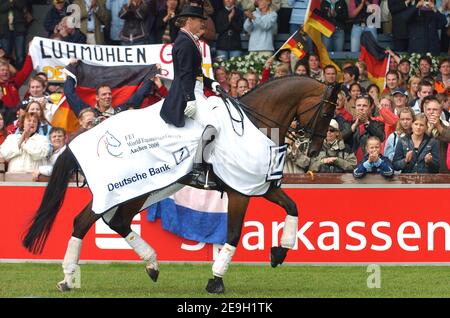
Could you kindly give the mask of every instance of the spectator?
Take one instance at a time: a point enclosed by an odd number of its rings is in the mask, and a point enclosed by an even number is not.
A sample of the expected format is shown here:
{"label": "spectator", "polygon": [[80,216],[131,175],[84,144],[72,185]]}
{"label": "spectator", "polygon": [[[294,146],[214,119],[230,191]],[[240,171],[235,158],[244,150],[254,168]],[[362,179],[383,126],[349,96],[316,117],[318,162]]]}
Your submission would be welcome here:
{"label": "spectator", "polygon": [[[275,67],[275,71],[274,78],[289,75],[289,68],[286,64],[282,63],[281,64],[277,64]],[[262,73],[260,83],[263,83],[267,81],[270,77],[270,71],[271,65],[273,61],[273,57],[270,57],[267,61],[264,67],[264,69]]]}
{"label": "spectator", "polygon": [[110,12],[111,18],[111,22],[109,26],[109,30],[110,34],[109,39],[109,44],[116,45],[120,45],[121,41],[120,37],[120,33],[123,28],[124,20],[119,17],[119,13],[122,7],[128,3],[128,0],[106,0],[105,7]]}
{"label": "spectator", "polygon": [[351,65],[343,68],[343,80],[342,87],[341,89],[345,92],[348,97],[349,95],[350,84],[357,83],[359,79],[359,70],[355,65]]}
{"label": "spectator", "polygon": [[63,18],[67,15],[67,11],[68,3],[64,0],[53,0],[53,4],[51,8],[47,13],[44,22],[44,27],[48,34],[48,38],[52,36],[52,34],[57,33],[56,30],[57,26]]}
{"label": "spectator", "polygon": [[[145,96],[143,101],[140,106],[138,105],[133,105],[133,108],[137,109],[138,108],[144,108],[152,105],[158,102],[164,98],[168,96],[168,91],[166,87],[159,76],[155,76],[149,81],[153,82],[151,84],[150,90]],[[127,104],[130,105],[132,104]]]}
{"label": "spectator", "polygon": [[368,95],[372,97],[374,104],[375,105],[379,105],[380,99],[380,91],[379,87],[375,84],[370,84],[367,88],[366,90]]}
{"label": "spectator", "polygon": [[415,115],[412,109],[408,107],[405,107],[400,110],[398,115],[399,119],[396,126],[396,130],[390,134],[386,140],[384,151],[384,155],[392,161],[394,157],[396,147],[398,143],[400,137],[406,136],[407,134],[411,134],[412,123],[415,117]]}
{"label": "spectator", "polygon": [[[44,108],[42,104],[40,102],[36,101],[31,101],[24,109],[26,114],[27,113],[35,113],[38,115],[39,119],[38,127],[36,131],[36,133],[40,134],[49,138],[49,134],[52,127],[51,126],[47,120],[44,114]],[[19,133],[21,127],[20,118],[23,118],[23,116],[19,117],[18,124],[17,122],[18,128],[15,133]]]}
{"label": "spectator", "polygon": [[318,55],[314,53],[312,54],[310,54],[308,58],[308,64],[310,73],[310,77],[311,77],[319,81],[323,82],[323,71],[320,66],[320,60]]}
{"label": "spectator", "polygon": [[142,0],[129,0],[128,3],[123,6],[119,13],[119,17],[124,20],[124,24],[122,29],[120,33],[121,45],[141,45],[146,43],[148,36],[145,26],[145,21],[148,14],[148,8],[146,2]]}
{"label": "spectator", "polygon": [[249,88],[248,85],[248,81],[244,78],[242,78],[238,80],[237,85],[237,97],[241,97],[248,92]]}
{"label": "spectator", "polygon": [[305,76],[310,76],[309,65],[302,60],[298,60],[294,68],[294,73],[298,75]]}
{"label": "spectator", "polygon": [[40,103],[40,104],[44,106],[44,115],[47,121],[51,122],[54,114],[58,106],[52,103],[48,95],[44,95],[46,84],[45,80],[44,80],[39,76],[34,76],[29,82],[29,90],[28,88],[29,96],[22,101],[22,106],[26,106],[32,101],[36,101]]}
{"label": "spectator", "polygon": [[53,166],[59,156],[66,148],[65,142],[66,138],[66,133],[63,128],[53,127],[50,132],[50,137],[51,151],[47,160],[47,163],[38,167],[38,169],[34,170],[32,174],[33,181],[38,181],[40,175],[46,176],[50,176],[53,170]]}
{"label": "spectator", "polygon": [[439,55],[440,51],[440,44],[438,30],[443,29],[447,22],[443,14],[436,9],[434,0],[419,0],[416,5],[415,12],[409,20],[408,27],[409,36],[408,53],[416,53],[425,54],[429,52],[433,55]]}
{"label": "spectator", "polygon": [[16,63],[15,62],[14,59],[6,54],[5,50],[0,46],[0,60],[2,60],[9,63],[9,67],[11,76],[13,76],[17,73],[17,69],[12,65]]}
{"label": "spectator", "polygon": [[72,18],[69,16],[65,16],[60,22],[57,26],[55,30],[57,33],[53,34],[56,35],[57,39],[67,42],[83,44],[86,44],[87,40],[86,36],[80,29],[76,28],[75,27],[71,21]]}
{"label": "spectator", "polygon": [[224,8],[217,13],[215,27],[217,32],[216,51],[217,56],[226,60],[233,57],[239,57],[242,53],[242,49],[240,35],[242,33],[244,21],[244,14],[235,4],[235,0],[223,0]]}
{"label": "spectator", "polygon": [[421,113],[422,111],[422,102],[425,97],[433,94],[433,85],[430,83],[424,80],[423,80],[419,83],[417,95],[417,99],[409,103],[408,107],[409,105],[414,110],[415,114]]}
{"label": "spectator", "polygon": [[3,115],[0,111],[0,145],[4,142],[8,134],[6,128],[5,122],[3,116]]}
{"label": "spectator", "polygon": [[397,89],[393,91],[392,97],[394,108],[393,106],[393,110],[394,114],[398,116],[401,110],[405,107],[407,107],[408,94],[405,89],[401,88],[397,88]]}
{"label": "spectator", "polygon": [[85,108],[80,111],[78,118],[79,122],[81,128],[87,130],[95,126],[96,122],[96,114],[93,108]]}
{"label": "spectator", "polygon": [[[73,3],[79,6],[81,11],[80,22],[80,31],[86,35],[86,44],[96,44],[101,45],[105,44],[104,35],[102,31],[102,25],[109,25],[110,17],[109,13],[106,9],[105,4],[105,0],[74,0]],[[128,0],[131,2],[132,0]]]}
{"label": "spectator", "polygon": [[408,104],[416,100],[419,87],[420,79],[419,77],[415,76],[411,76],[408,81]]}
{"label": "spectator", "polygon": [[324,83],[327,85],[333,85],[337,84],[337,71],[335,66],[329,64],[324,67],[323,72]]}
{"label": "spectator", "polygon": [[378,138],[379,142],[379,147],[381,147],[381,142],[385,140],[384,123],[374,119],[371,116],[373,106],[373,102],[370,96],[366,95],[361,95],[356,100],[356,105],[354,121],[351,127],[353,134],[353,139],[352,150],[355,154],[358,160],[361,161],[367,150],[366,144],[369,137],[374,136]]}
{"label": "spectator", "polygon": [[432,75],[431,72],[432,61],[430,57],[426,55],[424,55],[419,58],[419,73],[417,74],[416,75],[423,79],[428,76]]}
{"label": "spectator", "polygon": [[271,0],[258,0],[258,7],[254,12],[245,11],[244,14],[246,17],[244,24],[244,30],[250,34],[249,38],[248,49],[249,52],[256,52],[261,55],[269,57],[273,54],[274,46],[273,47],[274,39],[274,35],[276,34],[277,20],[277,13],[269,7]]}
{"label": "spectator", "polygon": [[288,70],[288,74],[292,74],[291,61],[291,50],[289,49],[283,49],[279,50],[275,56],[275,57],[278,61],[286,66]]}
{"label": "spectator", "polygon": [[423,103],[422,101],[424,112],[428,121],[428,125],[427,134],[437,139],[439,146],[439,159],[440,157],[439,166],[440,164],[439,171],[441,173],[449,173],[450,171],[447,167],[446,163],[447,161],[447,152],[448,144],[450,141],[450,124],[446,121],[441,118],[442,113],[443,111],[442,106],[437,99],[433,96],[429,96],[424,98]]}
{"label": "spectator", "polygon": [[412,126],[412,133],[400,138],[396,148],[393,160],[393,166],[395,170],[401,170],[402,173],[439,173],[439,150],[437,141],[433,138],[425,134],[427,127],[427,117],[423,114],[418,114],[413,121]]}
{"label": "spectator", "polygon": [[408,81],[409,83],[410,73],[409,75],[411,67],[410,66],[411,63],[410,62],[407,58],[404,58],[400,60],[400,61],[397,69],[400,76],[399,85],[399,86],[405,88],[403,89],[407,89]]}
{"label": "spectator", "polygon": [[216,80],[225,91],[228,92],[230,91],[230,87],[228,81],[228,76],[227,71],[224,66],[220,66],[216,68],[215,69],[215,76]]}
{"label": "spectator", "polygon": [[308,1],[304,0],[288,0],[288,3],[291,8],[292,6],[292,10],[289,22],[290,26],[289,33],[292,34],[298,30],[299,30],[300,26],[303,25],[305,20],[307,7],[308,7]]}
{"label": "spectator", "polygon": [[31,57],[27,54],[23,68],[13,76],[10,72],[9,62],[0,59],[0,88],[2,92],[2,101],[5,109],[4,116],[7,125],[13,122],[15,117],[16,111],[16,106],[20,103],[19,90],[20,88],[26,80],[31,73],[33,69]]}
{"label": "spectator", "polygon": [[154,24],[154,31],[157,43],[173,43],[175,40],[179,30],[179,28],[175,26],[173,18],[179,13],[179,0],[165,0],[166,4],[165,7],[157,12]]}
{"label": "spectator", "polygon": [[352,83],[350,86],[349,92],[349,96],[348,100],[346,104],[347,108],[346,110],[354,117],[355,117],[356,109],[356,99],[361,95],[362,91],[362,89],[359,83]]}
{"label": "spectator", "polygon": [[[300,142],[295,133],[288,132],[288,134],[285,139],[287,146],[287,150],[286,159],[283,171],[283,173],[304,173],[307,169],[310,163],[310,159],[305,153],[303,146]],[[296,120],[291,123],[290,127],[295,130],[297,128],[298,124]]]}
{"label": "spectator", "polygon": [[18,69],[22,68],[25,58],[26,47],[25,40],[26,42],[27,27],[25,19],[25,11],[27,8],[27,0],[11,0],[7,1],[3,0],[0,4],[0,42],[1,46],[5,51],[7,56],[12,56],[13,49],[15,53],[15,67]]}
{"label": "spectator", "polygon": [[393,45],[393,49],[398,52],[403,52],[407,51],[408,47],[409,38],[408,25],[408,21],[410,17],[414,14],[415,8],[413,0],[400,1],[396,0],[388,0],[389,9],[392,15],[392,25]]}
{"label": "spectator", "polygon": [[355,64],[359,71],[359,80],[358,82],[362,88],[363,88],[366,92],[369,85],[373,84],[368,78],[367,64],[363,61],[357,61]]}
{"label": "spectator", "polygon": [[381,154],[381,142],[379,138],[375,136],[368,137],[366,148],[366,155],[360,160],[358,165],[353,172],[353,176],[356,178],[360,178],[364,177],[368,173],[377,173],[381,174],[384,178],[389,178],[393,177],[394,171],[391,163],[388,158]]}
{"label": "spectator", "polygon": [[241,74],[237,71],[233,71],[229,73],[228,78],[228,83],[230,90],[229,89],[229,94],[233,97],[237,97],[237,84],[238,80],[242,78]]}
{"label": "spectator", "polygon": [[257,73],[255,71],[251,70],[249,70],[245,75],[244,73],[244,78],[247,80],[248,84],[249,90],[251,90],[257,85],[259,81],[259,77]]}
{"label": "spectator", "polygon": [[41,165],[45,163],[45,159],[50,151],[49,141],[46,137],[36,133],[40,119],[36,113],[25,113],[23,120],[23,124],[20,129],[20,133],[8,135],[4,143],[0,147],[0,154],[8,163],[8,172],[31,172],[38,168]]}
{"label": "spectator", "polygon": [[398,88],[399,84],[399,75],[397,71],[393,71],[391,70],[386,73],[386,86],[381,95],[382,98],[387,96],[391,96],[394,91]]}
{"label": "spectator", "polygon": [[438,94],[439,93],[444,93],[450,95],[450,59],[446,57],[446,59],[441,60],[439,64],[439,73],[436,77],[436,81],[434,87]]}
{"label": "spectator", "polygon": [[[239,6],[241,7],[243,11],[247,11],[251,12],[254,11],[257,6],[257,2],[259,1],[251,0],[237,0],[236,2],[237,6]],[[281,0],[272,0],[270,4],[270,9],[275,12],[278,12],[281,6]]]}
{"label": "spectator", "polygon": [[338,123],[335,119],[331,119],[330,125],[328,129],[327,134],[322,146],[321,150],[317,156],[317,157],[311,159],[309,170],[314,172],[329,173],[342,173],[351,171],[356,167],[357,161],[355,154],[351,152],[342,139]]}
{"label": "spectator", "polygon": [[320,10],[321,16],[325,18],[332,24],[336,27],[334,32],[329,38],[322,34],[322,42],[326,47],[328,51],[335,51],[339,52],[344,51],[344,47],[345,35],[344,30],[346,21],[348,20],[348,9],[347,4],[345,0],[322,0]]}
{"label": "spectator", "polygon": [[[450,117],[450,100],[448,94],[437,94],[436,97],[440,104],[442,105],[444,118],[447,121],[449,121]],[[441,117],[442,119],[442,114]]]}
{"label": "spectator", "polygon": [[450,38],[450,1],[448,0],[442,0],[441,3],[441,7],[440,12],[445,16],[447,23],[440,31],[441,31],[441,52],[447,52],[447,55],[450,55],[450,44],[449,46]]}
{"label": "spectator", "polygon": [[367,6],[371,4],[379,5],[379,0],[349,0],[349,16],[352,20],[353,24],[351,31],[351,52],[359,52],[360,48],[360,40],[361,34],[365,31],[371,32],[375,40],[377,39],[377,32],[375,26],[371,25],[368,25],[368,18],[371,13],[375,12],[375,9],[372,9],[372,12],[368,12]]}
{"label": "spectator", "polygon": [[[395,131],[395,128],[399,119],[399,117],[394,113],[394,109],[392,105],[392,100],[389,98],[385,97],[380,100],[379,106],[378,104],[377,107],[379,111],[380,116],[374,117],[377,120],[384,123],[384,130],[385,136],[389,136],[391,133]],[[382,152],[384,149],[384,142],[382,142]]]}

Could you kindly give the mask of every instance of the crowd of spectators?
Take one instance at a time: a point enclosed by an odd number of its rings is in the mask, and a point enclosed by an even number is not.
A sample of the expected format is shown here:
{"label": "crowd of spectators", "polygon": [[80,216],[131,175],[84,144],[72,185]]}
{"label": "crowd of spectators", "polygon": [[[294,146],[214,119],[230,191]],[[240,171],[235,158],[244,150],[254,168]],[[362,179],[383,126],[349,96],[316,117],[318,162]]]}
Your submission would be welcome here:
{"label": "crowd of spectators", "polygon": [[[376,37],[380,33],[393,34],[393,48],[386,51],[391,55],[390,71],[386,74],[386,88],[381,91],[368,77],[366,64],[362,61],[344,63],[336,111],[318,157],[307,158],[294,138],[287,140],[289,145],[285,172],[302,172],[307,171],[336,173],[351,172],[358,178],[369,172],[378,172],[388,178],[395,173],[448,173],[450,131],[448,95],[450,91],[450,60],[442,57],[437,74],[431,73],[431,61],[426,52],[438,55],[449,51],[449,21],[450,1],[418,0],[321,0],[320,15],[337,27],[330,38],[323,37],[323,41],[329,51],[343,51],[345,38],[350,38],[350,51],[357,52],[360,48],[359,40],[362,31],[370,31]],[[278,33],[293,33],[304,23],[308,0],[174,0],[51,0],[51,5],[43,23],[47,37],[69,42],[105,45],[130,45],[168,43],[174,41],[178,30],[172,19],[186,3],[204,5],[207,16],[206,27],[199,37],[211,45],[212,58],[227,59],[252,52],[268,57],[263,73],[250,70],[244,74],[219,67],[214,70],[215,78],[231,96],[239,97],[271,77],[278,77],[294,74],[311,77],[327,84],[337,84],[338,75],[335,67],[331,65],[321,67],[319,56],[314,53],[312,41],[307,38],[308,55],[299,61],[287,50],[281,50],[275,56],[274,36]],[[25,39],[31,11],[31,0],[4,0],[0,5],[0,154],[8,163],[8,171],[33,172],[34,178],[51,173],[49,168],[70,138],[65,131],[50,125],[63,88],[48,81],[45,73],[37,74],[29,80],[26,95],[20,96],[19,91],[32,73],[31,57],[26,54]],[[168,94],[165,84],[158,76],[148,80],[128,103],[119,107],[112,106],[111,87],[104,86],[97,88],[97,104],[88,106],[76,95],[73,80],[69,78],[64,85],[64,92],[71,107],[79,118],[81,129],[89,129],[97,122],[129,107],[137,108],[153,104]],[[412,74],[409,60],[399,58],[398,51],[422,53],[417,74]],[[374,5],[380,5],[382,24],[378,29],[368,22]],[[79,21],[67,11],[70,4],[79,5]],[[241,41],[241,33],[249,33],[248,49],[244,50]],[[273,76],[270,67],[275,60],[277,64]]]}

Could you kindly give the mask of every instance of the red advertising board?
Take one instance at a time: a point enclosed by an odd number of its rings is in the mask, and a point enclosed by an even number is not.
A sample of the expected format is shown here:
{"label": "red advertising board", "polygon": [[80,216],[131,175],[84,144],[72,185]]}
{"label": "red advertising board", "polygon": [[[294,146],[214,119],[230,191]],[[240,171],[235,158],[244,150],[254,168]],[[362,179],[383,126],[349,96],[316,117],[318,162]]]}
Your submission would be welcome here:
{"label": "red advertising board", "polygon": [[[285,188],[286,192],[296,201],[299,212],[299,224],[297,244],[288,254],[285,262],[308,263],[439,263],[450,262],[450,211],[449,207],[450,187],[426,185],[422,187],[406,185],[388,188],[360,187],[351,188],[347,185],[316,188],[307,187]],[[62,209],[59,213],[43,253],[37,256],[26,251],[20,243],[28,223],[39,205],[44,190],[42,186],[4,186],[0,187],[2,218],[0,236],[0,260],[26,260],[31,259],[62,260],[72,229],[73,219],[92,197],[88,189],[69,188]],[[261,198],[252,198],[246,217],[241,241],[233,260],[240,262],[268,262],[270,247],[279,244],[285,213],[281,208]],[[133,228],[156,250],[161,261],[212,261],[218,246],[185,240],[163,230],[159,222],[148,222],[142,213],[133,223]],[[139,260],[137,256],[118,235],[114,234],[100,221],[89,232],[83,241],[81,260]]]}

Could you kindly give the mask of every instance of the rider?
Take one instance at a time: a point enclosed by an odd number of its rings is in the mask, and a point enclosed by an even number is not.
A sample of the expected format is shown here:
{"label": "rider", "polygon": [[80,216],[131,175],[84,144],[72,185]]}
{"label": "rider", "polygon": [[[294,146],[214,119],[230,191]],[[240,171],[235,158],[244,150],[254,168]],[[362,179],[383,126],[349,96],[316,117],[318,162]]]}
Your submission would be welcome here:
{"label": "rider", "polygon": [[[178,15],[174,17],[176,26],[181,28],[174,43],[172,51],[174,71],[174,79],[170,89],[168,95],[164,101],[160,114],[166,123],[172,124],[177,127],[184,127],[185,123],[185,117],[193,118],[197,109],[197,103],[194,91],[203,95],[203,84],[214,92],[218,94],[217,88],[221,85],[204,75],[202,69],[202,53],[200,45],[198,41],[198,36],[204,29],[204,22],[206,18],[203,13],[203,6],[186,5]],[[202,146],[197,152],[194,159],[193,173],[193,180],[198,184],[208,187],[206,183],[206,172],[203,163],[202,150],[210,140],[206,140],[205,135],[211,135],[211,132],[202,135]]]}

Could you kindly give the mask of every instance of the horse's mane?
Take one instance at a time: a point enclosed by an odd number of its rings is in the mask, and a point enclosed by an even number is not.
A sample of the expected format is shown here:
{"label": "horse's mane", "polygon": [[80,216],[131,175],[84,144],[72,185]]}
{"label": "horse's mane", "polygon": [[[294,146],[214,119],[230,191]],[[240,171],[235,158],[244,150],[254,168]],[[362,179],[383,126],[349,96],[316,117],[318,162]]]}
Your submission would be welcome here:
{"label": "horse's mane", "polygon": [[248,95],[249,95],[263,87],[270,85],[275,82],[288,79],[291,78],[297,78],[302,79],[308,81],[314,81],[323,85],[325,84],[321,82],[316,79],[303,75],[294,74],[290,74],[284,76],[271,78],[262,83],[257,84],[254,88],[248,91],[243,95],[238,99],[240,99]]}

